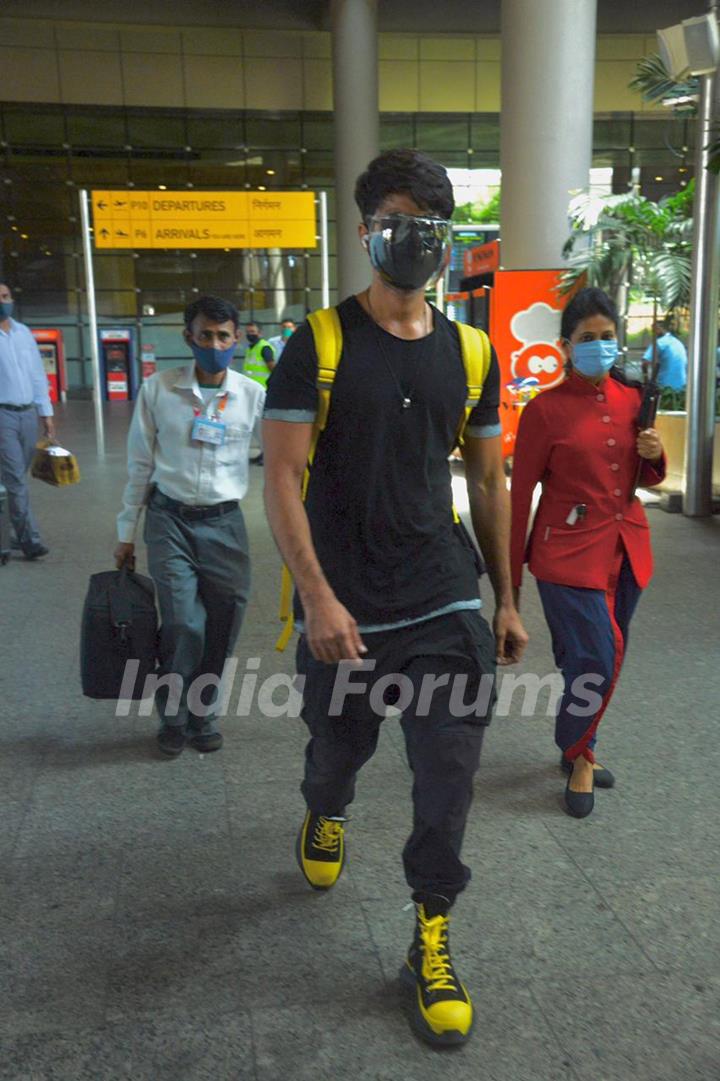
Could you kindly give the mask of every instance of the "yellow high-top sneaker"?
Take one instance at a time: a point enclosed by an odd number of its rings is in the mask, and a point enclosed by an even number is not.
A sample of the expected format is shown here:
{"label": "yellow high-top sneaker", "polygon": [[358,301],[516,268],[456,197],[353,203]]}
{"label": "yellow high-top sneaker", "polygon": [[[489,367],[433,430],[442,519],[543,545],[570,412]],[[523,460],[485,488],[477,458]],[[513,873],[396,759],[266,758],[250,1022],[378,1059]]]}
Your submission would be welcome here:
{"label": "yellow high-top sneaker", "polygon": [[416,996],[413,1025],[420,1036],[437,1047],[462,1044],[469,1038],[473,1023],[473,1007],[468,993],[456,974],[449,954],[449,903],[445,897],[430,896],[422,903],[416,903],[416,925],[415,936],[400,974],[404,983],[415,988]]}
{"label": "yellow high-top sneaker", "polygon": [[344,823],[348,820],[341,816],[318,816],[308,810],[298,836],[296,846],[297,861],[308,883],[316,890],[327,890],[334,886],[342,871],[345,860]]}

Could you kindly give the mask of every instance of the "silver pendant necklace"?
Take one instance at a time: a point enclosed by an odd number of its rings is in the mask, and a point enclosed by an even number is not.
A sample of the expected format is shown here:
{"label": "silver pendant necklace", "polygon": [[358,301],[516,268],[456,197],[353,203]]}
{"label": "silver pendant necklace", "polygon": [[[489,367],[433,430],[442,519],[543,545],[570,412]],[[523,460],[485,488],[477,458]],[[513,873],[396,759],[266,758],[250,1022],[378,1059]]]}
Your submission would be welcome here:
{"label": "silver pendant necklace", "polygon": [[[385,351],[383,340],[379,332],[382,328],[374,313],[370,299],[369,288],[365,294],[369,314],[374,324],[375,334],[380,352],[392,378],[395,383],[401,398],[401,406],[403,410],[409,410],[413,403],[412,395],[413,391],[412,387],[405,393],[395,371]],[[425,304],[425,333],[423,340],[431,334],[433,319],[431,305]],[[404,339],[408,340],[418,340],[416,339]]]}

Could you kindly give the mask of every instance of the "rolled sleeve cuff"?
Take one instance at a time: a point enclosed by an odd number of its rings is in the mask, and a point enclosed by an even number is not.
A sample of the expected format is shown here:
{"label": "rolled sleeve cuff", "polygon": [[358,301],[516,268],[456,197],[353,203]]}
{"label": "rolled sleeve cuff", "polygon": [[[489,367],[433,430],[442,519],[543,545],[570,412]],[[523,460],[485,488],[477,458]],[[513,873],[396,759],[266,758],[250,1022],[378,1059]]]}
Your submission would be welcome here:
{"label": "rolled sleeve cuff", "polygon": [[55,414],[52,406],[49,402],[45,403],[38,404],[36,403],[37,410],[40,417],[43,418],[51,417]]}
{"label": "rolled sleeve cuff", "polygon": [[288,409],[266,408],[263,415],[263,419],[268,420],[275,420],[293,423],[314,423],[317,415],[316,411],[299,409]]}
{"label": "rolled sleeve cuff", "polygon": [[499,437],[502,433],[501,423],[480,425],[472,424],[466,426],[464,434],[473,438],[484,439]]}
{"label": "rolled sleeve cuff", "polygon": [[142,508],[136,508],[129,509],[125,508],[117,517],[117,533],[118,541],[122,543],[134,543],[140,514]]}
{"label": "rolled sleeve cuff", "polygon": [[665,480],[667,469],[667,458],[664,450],[662,456],[658,461],[652,462],[644,459],[640,475],[640,486],[651,487],[655,486],[661,483]]}

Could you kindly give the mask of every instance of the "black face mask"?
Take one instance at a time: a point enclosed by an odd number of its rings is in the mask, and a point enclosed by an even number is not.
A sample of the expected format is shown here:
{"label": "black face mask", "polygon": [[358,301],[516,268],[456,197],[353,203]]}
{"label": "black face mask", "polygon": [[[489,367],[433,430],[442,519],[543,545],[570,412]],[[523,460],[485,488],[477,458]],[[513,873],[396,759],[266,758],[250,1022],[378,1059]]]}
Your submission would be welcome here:
{"label": "black face mask", "polygon": [[259,335],[251,333],[246,333],[246,338],[249,344],[252,345],[256,344],[260,339]]}
{"label": "black face mask", "polygon": [[431,217],[418,217],[397,213],[384,216],[368,218],[367,246],[371,262],[386,284],[403,291],[415,291],[425,288],[440,271],[451,237],[451,224],[448,220]]}

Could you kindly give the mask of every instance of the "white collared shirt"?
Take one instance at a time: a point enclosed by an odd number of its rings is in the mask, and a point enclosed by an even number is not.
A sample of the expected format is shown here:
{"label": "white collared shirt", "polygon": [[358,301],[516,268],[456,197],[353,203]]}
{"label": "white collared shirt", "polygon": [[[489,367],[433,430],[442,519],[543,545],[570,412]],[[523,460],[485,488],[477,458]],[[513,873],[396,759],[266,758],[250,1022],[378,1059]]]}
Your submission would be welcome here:
{"label": "white collared shirt", "polygon": [[[228,369],[225,379],[208,405],[203,401],[193,365],[157,373],[145,382],[140,389],[128,435],[128,481],[123,497],[123,508],[117,519],[119,541],[134,542],[140,511],[147,501],[152,484],[165,495],[188,505],[207,506],[230,500],[241,500],[247,492],[249,444],[254,430],[258,438],[265,396],[264,388],[241,373]],[[217,413],[225,428],[225,439],[221,446],[191,440],[192,427],[197,414],[212,416]],[[221,411],[218,404],[226,395],[227,403]]]}
{"label": "white collared shirt", "polygon": [[47,377],[37,344],[31,332],[27,326],[10,318],[7,332],[0,327],[0,403],[16,405],[24,405],[35,404],[41,417],[49,417],[53,415],[53,408],[50,402]]}

